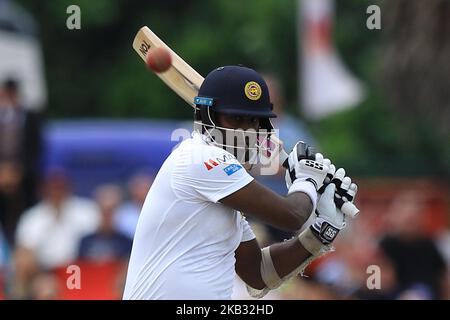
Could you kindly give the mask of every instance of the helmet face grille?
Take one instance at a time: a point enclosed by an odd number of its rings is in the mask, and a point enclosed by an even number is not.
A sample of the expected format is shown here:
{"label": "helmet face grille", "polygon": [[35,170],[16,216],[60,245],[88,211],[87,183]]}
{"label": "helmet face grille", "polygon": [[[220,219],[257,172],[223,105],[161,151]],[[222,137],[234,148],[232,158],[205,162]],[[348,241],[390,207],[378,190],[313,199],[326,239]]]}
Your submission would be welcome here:
{"label": "helmet face grille", "polygon": [[261,129],[257,130],[251,129],[246,130],[240,129],[233,129],[212,125],[204,124],[203,122],[195,121],[194,124],[195,131],[201,133],[206,137],[208,142],[227,151],[236,157],[237,160],[242,163],[246,163],[255,164],[260,162],[261,157],[266,158],[273,153],[272,146],[269,141],[271,137],[276,132],[272,128],[268,129]]}
{"label": "helmet face grille", "polygon": [[[257,163],[262,153],[265,157],[273,153],[268,142],[274,130],[269,118],[277,117],[272,111],[273,107],[266,82],[261,75],[252,69],[241,66],[224,66],[216,69],[209,73],[205,79],[194,101],[196,105],[194,129],[205,136],[213,144],[228,151],[242,163]],[[215,120],[216,113],[230,115],[256,117],[260,119],[260,128],[256,130],[245,130],[238,128],[231,129],[218,126]]]}

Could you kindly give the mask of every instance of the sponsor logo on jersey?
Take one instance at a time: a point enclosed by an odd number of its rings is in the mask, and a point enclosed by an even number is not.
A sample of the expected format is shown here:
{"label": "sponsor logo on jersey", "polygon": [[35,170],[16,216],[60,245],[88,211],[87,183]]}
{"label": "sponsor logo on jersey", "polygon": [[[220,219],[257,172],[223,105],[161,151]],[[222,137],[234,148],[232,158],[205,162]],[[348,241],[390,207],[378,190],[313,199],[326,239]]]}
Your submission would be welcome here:
{"label": "sponsor logo on jersey", "polygon": [[231,164],[229,165],[223,169],[225,173],[229,176],[233,174],[237,171],[243,168],[241,167],[243,166],[236,164]]}
{"label": "sponsor logo on jersey", "polygon": [[216,158],[215,160],[219,163],[221,164],[222,163],[226,163],[230,161],[231,160],[235,160],[236,158],[236,157],[229,153],[225,153],[221,156]]}
{"label": "sponsor logo on jersey", "polygon": [[204,162],[204,164],[208,171],[221,164],[226,164],[232,162],[234,161],[232,160],[236,160],[236,157],[229,153],[225,153],[220,156],[213,159],[209,159],[208,161]]}
{"label": "sponsor logo on jersey", "polygon": [[219,165],[220,164],[215,161],[211,159],[207,160],[209,161],[204,162],[204,164],[208,171]]}

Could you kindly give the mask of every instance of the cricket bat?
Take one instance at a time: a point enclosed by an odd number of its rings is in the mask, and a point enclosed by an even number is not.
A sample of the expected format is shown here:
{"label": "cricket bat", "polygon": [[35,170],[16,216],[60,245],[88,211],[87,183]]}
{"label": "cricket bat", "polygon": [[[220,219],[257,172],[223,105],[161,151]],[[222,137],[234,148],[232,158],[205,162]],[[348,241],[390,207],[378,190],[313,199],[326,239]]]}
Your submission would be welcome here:
{"label": "cricket bat", "polygon": [[[163,47],[168,50],[172,57],[172,64],[169,69],[164,72],[155,74],[159,77],[174,91],[191,106],[195,107],[194,99],[197,95],[200,87],[204,80],[202,76],[179,56],[154,33],[146,26],[143,26],[136,35],[133,42],[133,47],[140,57],[146,62],[147,55],[150,49],[158,47]],[[283,143],[279,138],[272,134],[267,146],[267,147],[275,153],[279,152],[279,160],[286,169],[289,169],[288,160],[288,154],[283,148]]]}
{"label": "cricket bat", "polygon": [[144,26],[138,32],[133,42],[133,47],[145,63],[148,52],[151,48],[162,47],[168,50],[172,57],[172,66],[167,71],[160,73],[156,73],[167,85],[189,104],[193,107],[195,107],[194,100],[204,79],[200,74],[189,65],[163,42],[158,36],[151,31],[148,27]]}

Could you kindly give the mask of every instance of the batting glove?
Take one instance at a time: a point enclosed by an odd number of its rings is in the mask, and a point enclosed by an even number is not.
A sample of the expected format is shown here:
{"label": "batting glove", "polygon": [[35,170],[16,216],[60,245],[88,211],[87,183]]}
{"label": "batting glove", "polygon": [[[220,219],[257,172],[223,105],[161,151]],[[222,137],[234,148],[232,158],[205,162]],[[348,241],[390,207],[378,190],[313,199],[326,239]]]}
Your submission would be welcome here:
{"label": "batting glove", "polygon": [[313,152],[312,148],[300,140],[294,147],[288,158],[288,162],[289,168],[286,172],[285,179],[288,190],[290,189],[294,181],[298,180],[301,181],[307,181],[313,184],[317,191],[322,185],[331,164],[330,159],[324,159],[322,154]]}
{"label": "batting glove", "polygon": [[331,183],[335,184],[336,188],[334,200],[338,209],[341,209],[342,212],[348,216],[353,218],[359,213],[359,209],[354,205],[354,200],[356,196],[358,189],[357,185],[353,183],[350,177],[346,176],[346,171],[342,168],[339,169],[331,176],[333,172],[333,165],[331,165],[323,186],[318,192],[322,194],[328,184]]}
{"label": "batting glove", "polygon": [[316,212],[316,218],[314,222],[310,227],[311,230],[316,237],[325,245],[331,244],[337,236],[340,230],[346,227],[345,216],[337,207],[334,200],[335,196],[336,186],[334,183],[330,183],[325,189],[323,193],[318,200]]}

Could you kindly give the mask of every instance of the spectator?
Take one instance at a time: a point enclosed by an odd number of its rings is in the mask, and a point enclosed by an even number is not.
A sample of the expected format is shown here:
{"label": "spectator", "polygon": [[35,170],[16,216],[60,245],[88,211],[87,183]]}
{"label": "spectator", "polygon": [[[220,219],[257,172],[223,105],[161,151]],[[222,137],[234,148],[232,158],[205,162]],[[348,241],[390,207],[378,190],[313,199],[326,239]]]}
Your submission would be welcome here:
{"label": "spectator", "polygon": [[67,176],[62,171],[54,170],[46,176],[43,187],[43,200],[39,203],[24,213],[19,222],[16,237],[16,245],[14,257],[15,261],[15,272],[14,293],[17,298],[27,296],[30,282],[34,274],[42,270],[49,270],[66,265],[76,259],[78,246],[82,237],[97,228],[99,221],[98,209],[92,201],[76,197],[71,192]]}
{"label": "spectator", "polygon": [[13,79],[7,79],[0,87],[0,224],[2,224],[5,236],[11,246],[14,244],[14,237],[16,226],[22,212],[36,202],[36,186],[38,178],[37,174],[40,157],[41,143],[41,133],[40,122],[38,114],[26,110],[20,105],[19,89],[19,85],[17,81]]}
{"label": "spectator", "polygon": [[94,232],[83,237],[80,243],[78,258],[82,260],[94,261],[98,262],[116,260],[127,260],[130,254],[132,245],[132,240],[125,235],[115,230],[113,223],[113,216],[122,199],[121,189],[114,185],[105,185],[97,188],[94,197],[99,207],[101,215],[101,221],[98,229]]}
{"label": "spectator", "polygon": [[426,299],[441,299],[443,296],[443,284],[445,283],[446,269],[445,261],[432,238],[426,235],[423,230],[423,218],[424,204],[418,192],[407,191],[394,200],[391,208],[387,214],[389,229],[380,243],[380,247],[388,260],[390,260],[395,270],[400,292],[398,298],[403,299],[415,298]]}
{"label": "spectator", "polygon": [[151,175],[143,173],[138,173],[129,180],[128,185],[128,189],[130,200],[120,207],[114,218],[114,222],[116,229],[126,235],[131,239],[133,239],[138,219],[144,202],[154,178]]}
{"label": "spectator", "polygon": [[0,300],[2,300],[4,296],[5,288],[5,280],[7,272],[7,268],[9,259],[8,256],[9,250],[3,235],[2,230],[0,225]]}
{"label": "spectator", "polygon": [[446,280],[444,283],[444,295],[443,299],[450,300],[450,230],[448,229],[447,229],[438,234],[436,241],[437,245],[446,261],[447,269],[447,273]]}
{"label": "spectator", "polygon": [[43,272],[36,275],[33,279],[30,286],[30,294],[29,298],[32,300],[57,300],[61,291],[60,288],[61,283],[59,282],[57,277],[51,272]]}
{"label": "spectator", "polygon": [[94,197],[99,207],[101,215],[101,221],[98,229],[94,232],[82,238],[79,249],[78,259],[83,262],[94,263],[101,268],[106,268],[102,271],[106,273],[111,265],[117,266],[112,279],[107,279],[112,283],[102,283],[96,287],[106,286],[110,294],[116,297],[120,297],[123,291],[126,277],[127,266],[132,246],[132,239],[115,229],[113,221],[114,215],[122,200],[122,193],[120,188],[115,185],[104,185],[97,188],[94,193]]}

